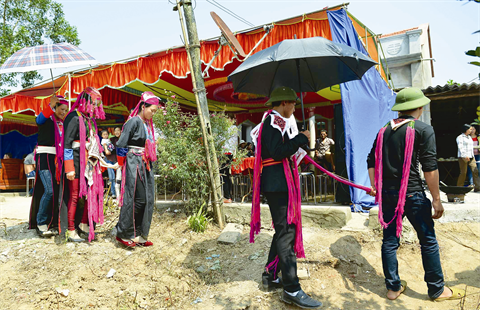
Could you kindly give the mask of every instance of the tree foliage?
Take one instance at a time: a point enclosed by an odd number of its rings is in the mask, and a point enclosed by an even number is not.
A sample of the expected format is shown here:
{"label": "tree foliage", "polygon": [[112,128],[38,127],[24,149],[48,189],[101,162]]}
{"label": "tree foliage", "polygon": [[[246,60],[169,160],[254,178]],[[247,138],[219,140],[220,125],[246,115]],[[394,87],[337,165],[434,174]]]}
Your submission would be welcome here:
{"label": "tree foliage", "polygon": [[[206,156],[199,119],[198,115],[182,112],[172,96],[153,118],[156,129],[161,131],[161,137],[157,140],[158,158],[157,163],[160,175],[175,184],[177,188],[182,188],[183,192],[187,196],[186,208],[189,212],[195,214],[204,203],[208,203],[210,190],[209,174],[207,169]],[[234,133],[235,128],[232,121],[222,112],[215,112],[210,115],[212,133],[217,153],[213,160],[217,160],[220,165],[226,163],[226,157],[223,150],[226,142]],[[234,163],[239,164],[246,153],[240,151],[235,154]]]}
{"label": "tree foliage", "polygon": [[[476,57],[480,57],[480,46],[477,46],[475,50],[470,50],[464,53],[468,56]],[[468,63],[476,66],[480,66],[480,61],[471,61],[473,62],[470,62]],[[472,2],[479,3],[480,5],[480,0],[468,0],[468,2]],[[480,30],[478,30],[474,32],[472,33],[475,34],[480,32]],[[479,77],[480,79],[480,75],[479,73]]]}
{"label": "tree foliage", "polygon": [[[4,63],[6,59],[19,50],[26,47],[45,44],[66,42],[76,45],[80,44],[76,27],[69,24],[64,15],[63,8],[61,4],[51,0],[4,0],[0,2],[0,63]],[[9,91],[8,87],[14,87],[18,86],[18,73],[0,74],[0,96],[6,95]],[[33,85],[35,81],[41,78],[41,75],[34,71],[21,74],[21,87],[27,87]]]}

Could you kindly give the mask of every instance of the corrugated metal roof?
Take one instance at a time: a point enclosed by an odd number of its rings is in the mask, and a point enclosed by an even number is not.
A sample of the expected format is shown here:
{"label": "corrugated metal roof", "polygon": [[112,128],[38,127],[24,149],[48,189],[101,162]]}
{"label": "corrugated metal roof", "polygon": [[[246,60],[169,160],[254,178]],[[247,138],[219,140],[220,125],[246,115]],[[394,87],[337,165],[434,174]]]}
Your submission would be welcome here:
{"label": "corrugated metal roof", "polygon": [[382,35],[379,37],[380,39],[393,36],[403,34],[409,31],[416,30],[420,28],[418,27],[414,27],[412,28],[411,28],[395,32],[387,34]]}
{"label": "corrugated metal roof", "polygon": [[463,91],[476,90],[480,90],[480,83],[465,83],[461,84],[455,84],[451,85],[447,84],[443,85],[431,86],[427,88],[422,90],[425,94],[434,94],[447,92],[454,91]]}

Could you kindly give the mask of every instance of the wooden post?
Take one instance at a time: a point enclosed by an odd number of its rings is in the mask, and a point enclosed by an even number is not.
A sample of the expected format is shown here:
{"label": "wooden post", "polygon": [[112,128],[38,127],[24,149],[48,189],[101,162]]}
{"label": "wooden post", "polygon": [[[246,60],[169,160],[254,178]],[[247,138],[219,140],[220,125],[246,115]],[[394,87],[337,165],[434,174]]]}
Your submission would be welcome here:
{"label": "wooden post", "polygon": [[[223,209],[223,199],[220,188],[221,184],[220,179],[219,169],[212,132],[205,87],[201,69],[200,46],[200,42],[198,37],[196,23],[191,0],[176,0],[177,6],[173,9],[178,11],[181,25],[190,68],[194,94],[196,99],[198,116],[199,116],[203,136],[203,140],[206,152],[206,157],[210,180],[213,199],[213,206],[215,217],[220,228],[223,229],[225,224]],[[184,22],[181,9],[183,4],[185,17],[185,25]]]}

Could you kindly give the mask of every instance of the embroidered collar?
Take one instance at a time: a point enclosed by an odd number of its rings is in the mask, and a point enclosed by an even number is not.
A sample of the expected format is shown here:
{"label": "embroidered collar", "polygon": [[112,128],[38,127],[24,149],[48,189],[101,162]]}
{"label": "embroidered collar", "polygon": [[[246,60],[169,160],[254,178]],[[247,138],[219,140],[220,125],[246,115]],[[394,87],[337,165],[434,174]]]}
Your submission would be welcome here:
{"label": "embroidered collar", "polygon": [[389,122],[392,128],[392,130],[396,131],[397,129],[401,127],[405,124],[406,124],[415,120],[415,119],[408,117],[399,117],[401,118],[393,119]]}
{"label": "embroidered collar", "polygon": [[287,133],[289,137],[289,139],[293,139],[299,133],[295,118],[294,119],[293,113],[290,118],[284,118],[281,114],[274,110],[273,110],[271,114],[271,125],[272,127],[277,129],[281,132],[282,136],[283,137],[285,133]]}

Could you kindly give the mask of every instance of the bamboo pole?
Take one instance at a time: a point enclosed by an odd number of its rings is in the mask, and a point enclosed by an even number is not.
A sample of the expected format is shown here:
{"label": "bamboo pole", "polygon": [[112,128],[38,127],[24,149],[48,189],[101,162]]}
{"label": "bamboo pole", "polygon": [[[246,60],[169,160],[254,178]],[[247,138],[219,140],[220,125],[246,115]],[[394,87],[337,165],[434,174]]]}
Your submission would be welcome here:
{"label": "bamboo pole", "polygon": [[[212,133],[205,87],[201,69],[200,48],[200,42],[198,37],[194,13],[191,0],[176,0],[176,7],[173,9],[178,11],[187,54],[188,61],[191,71],[192,83],[194,87],[193,91],[196,99],[198,114],[200,121],[206,153],[206,157],[210,180],[213,199],[213,206],[215,217],[220,228],[223,229],[225,224],[223,209],[223,201],[220,189],[221,184],[219,170]],[[185,17],[185,24],[182,14],[182,5],[183,5]]]}

